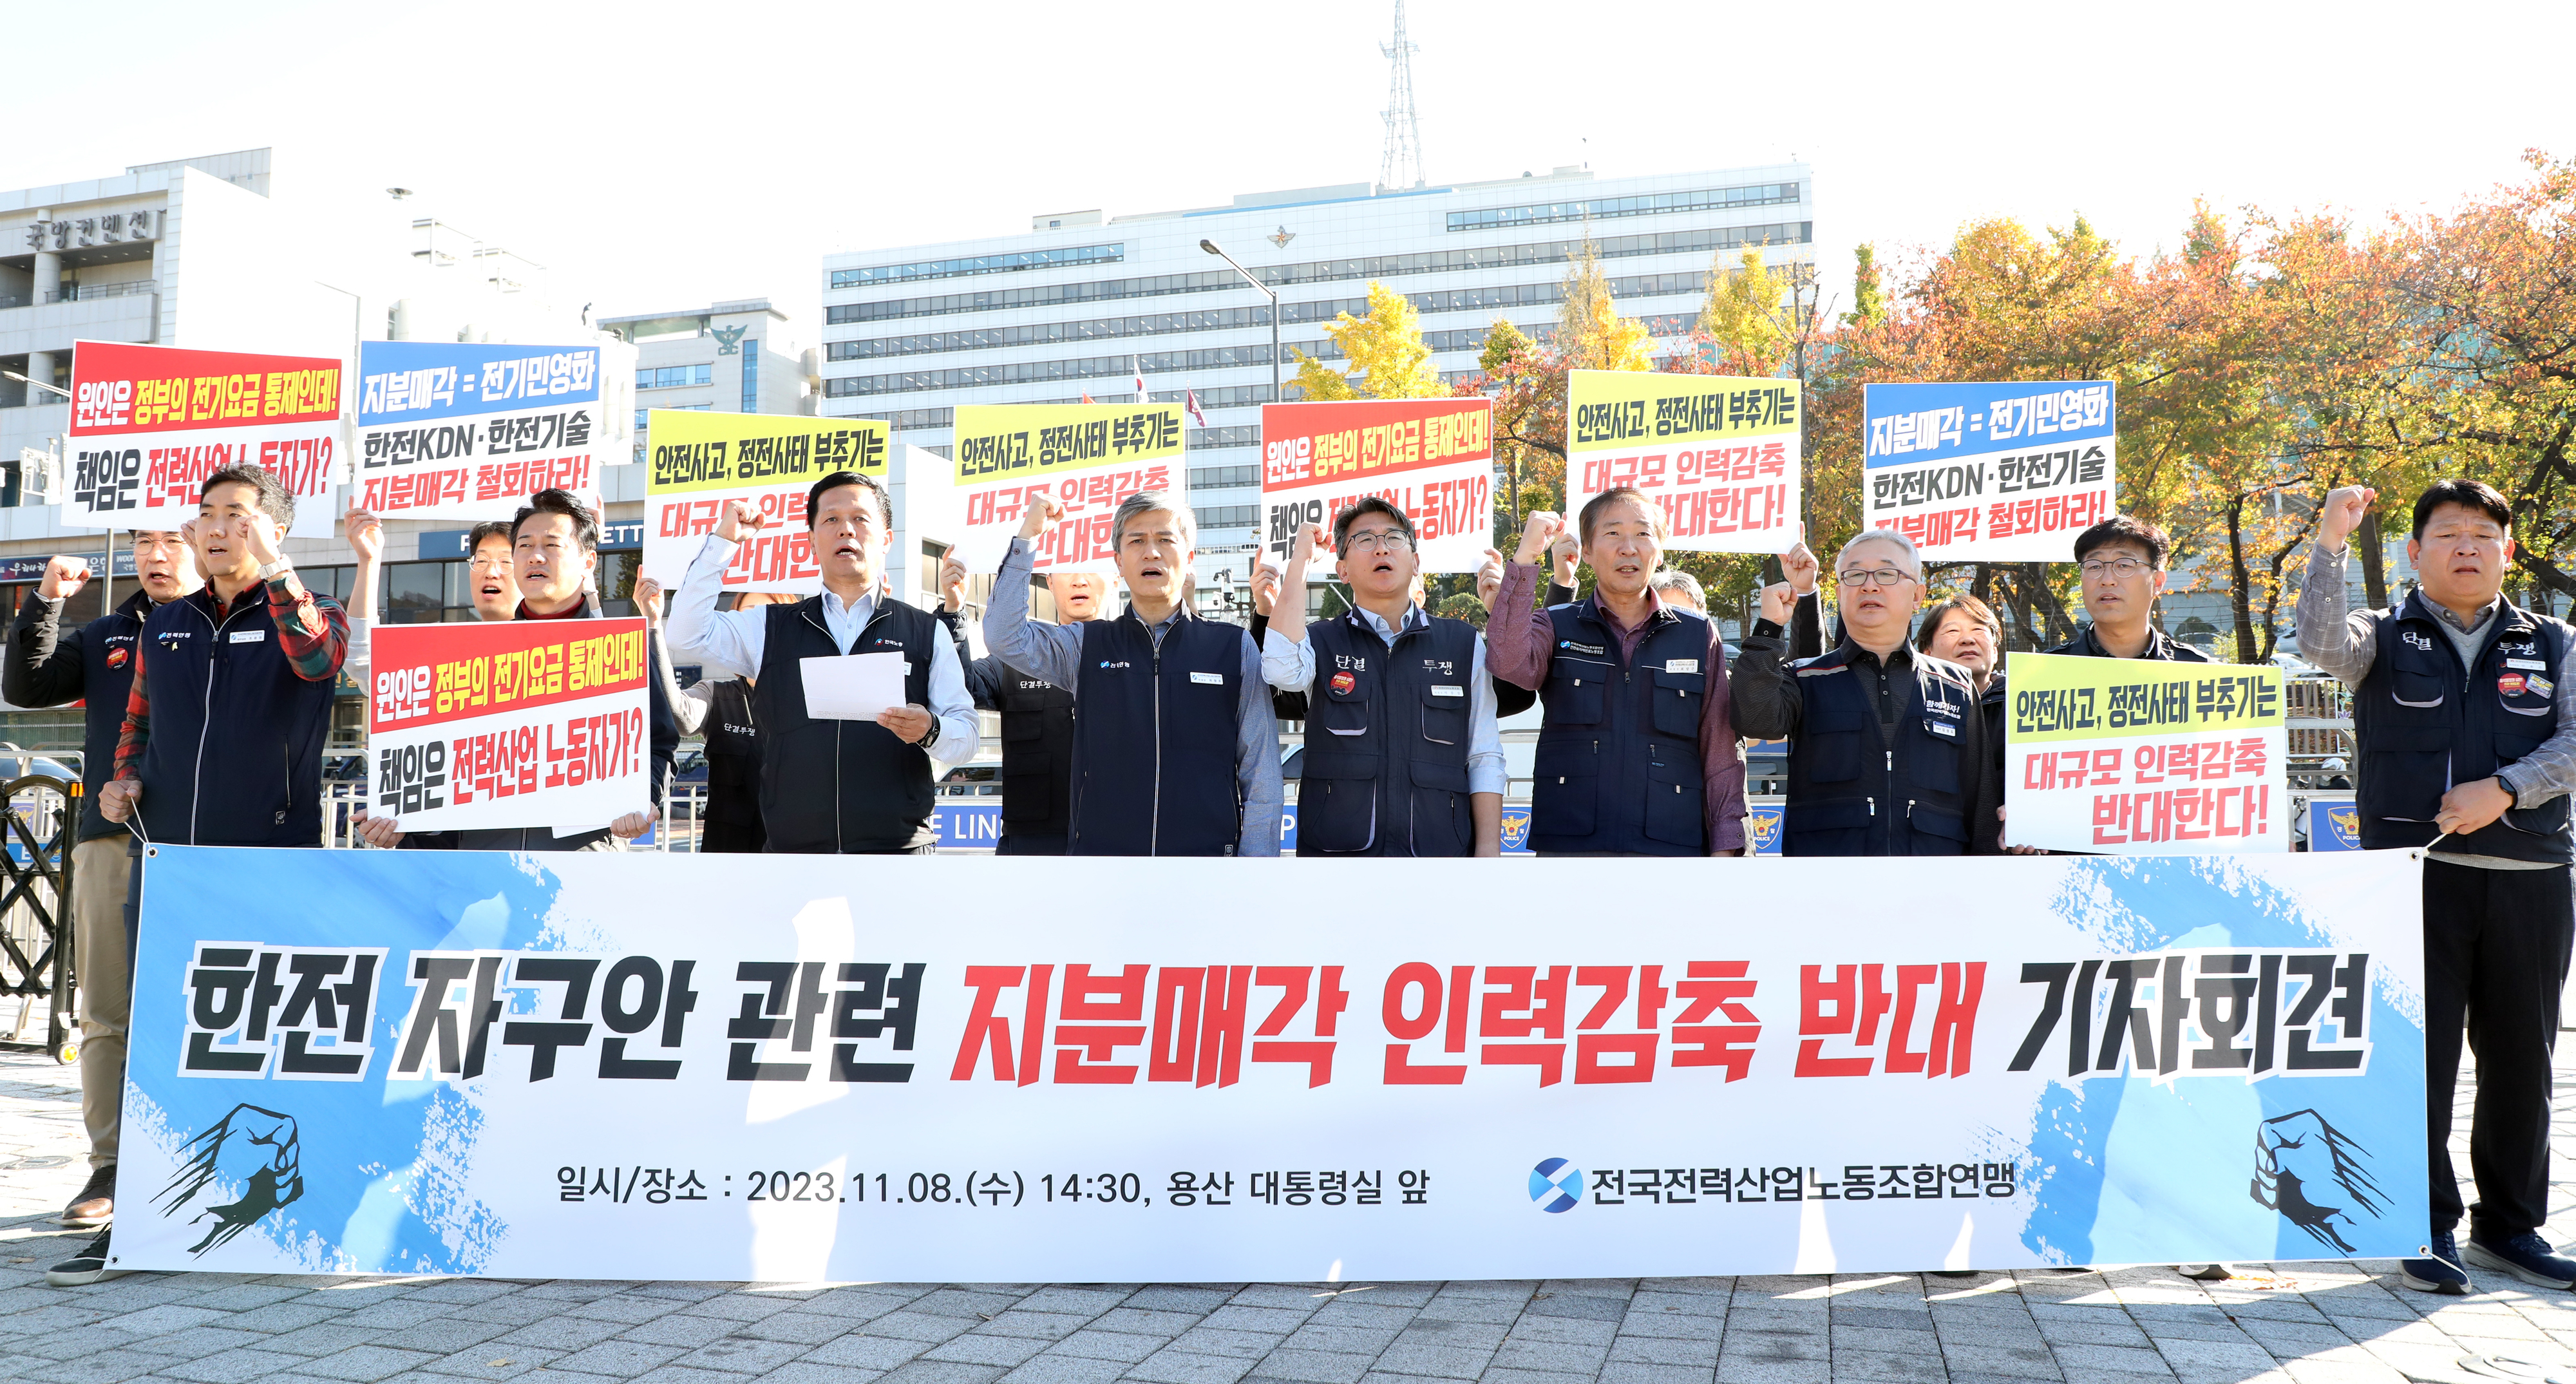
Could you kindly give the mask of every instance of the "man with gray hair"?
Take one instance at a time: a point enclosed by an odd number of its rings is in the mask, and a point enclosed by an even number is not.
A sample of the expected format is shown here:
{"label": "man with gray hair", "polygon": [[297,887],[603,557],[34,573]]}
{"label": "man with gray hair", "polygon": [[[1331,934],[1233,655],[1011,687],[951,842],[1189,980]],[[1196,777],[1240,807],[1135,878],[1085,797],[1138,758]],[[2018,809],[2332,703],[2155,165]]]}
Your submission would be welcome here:
{"label": "man with gray hair", "polygon": [[1783,855],[1837,856],[1990,854],[1999,850],[2000,760],[1989,751],[1974,678],[1958,665],[1909,649],[1910,622],[1922,595],[1920,554],[1908,537],[1891,530],[1873,528],[1846,542],[1835,563],[1843,634],[1837,647],[1817,657],[1784,665],[1782,629],[1793,613],[1787,584],[1765,589],[1761,618],[1744,643],[1732,677],[1736,727],[1745,735],[1792,740],[1782,838]]}
{"label": "man with gray hair", "polygon": [[1180,496],[1152,490],[1127,497],[1111,520],[1114,559],[1130,598],[1122,616],[1074,625],[1043,625],[1028,618],[1034,541],[1064,508],[1052,495],[1033,494],[997,577],[983,627],[992,655],[1028,676],[1073,690],[1075,723],[1069,855],[1278,855],[1283,791],[1276,726],[1258,649],[1243,628],[1196,618],[1186,598],[1194,554],[1195,518]]}
{"label": "man with gray hair", "polygon": [[1704,590],[1696,578],[1688,573],[1673,569],[1656,572],[1649,585],[1669,604],[1678,604],[1702,615],[1707,614],[1707,602]]}

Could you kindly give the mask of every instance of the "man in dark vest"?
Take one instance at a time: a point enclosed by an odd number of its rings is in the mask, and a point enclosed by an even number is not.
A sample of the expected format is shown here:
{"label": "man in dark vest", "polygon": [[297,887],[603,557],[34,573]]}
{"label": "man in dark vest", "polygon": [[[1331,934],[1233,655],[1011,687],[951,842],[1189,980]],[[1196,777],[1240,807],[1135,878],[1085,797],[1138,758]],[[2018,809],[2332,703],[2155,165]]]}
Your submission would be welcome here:
{"label": "man in dark vest", "polygon": [[[703,678],[683,694],[706,707],[700,724],[708,772],[706,795],[702,806],[698,850],[702,853],[761,853],[767,844],[758,801],[762,762],[758,715],[753,705],[756,678],[737,677],[721,679]],[[795,598],[784,593],[746,592],[737,594],[731,609],[740,612],[777,604],[792,604]]]}
{"label": "man in dark vest", "polygon": [[[598,619],[595,585],[600,527],[596,514],[573,492],[552,488],[534,493],[511,522],[512,557],[519,602],[510,618],[519,622]],[[437,845],[443,836],[457,849],[562,852],[616,850],[651,829],[663,803],[677,749],[679,730],[661,677],[647,676],[648,800],[605,825],[565,823],[582,830],[561,830],[556,827],[493,828],[417,834],[414,845]],[[369,845],[397,846],[405,837],[390,818],[370,817],[358,823],[358,833]],[[661,636],[647,625],[650,667],[668,663]]]}
{"label": "man in dark vest", "polygon": [[1264,671],[1273,688],[1304,695],[1308,709],[1298,820],[1299,856],[1499,856],[1501,808],[1507,776],[1482,638],[1466,621],[1428,616],[1412,596],[1419,564],[1415,530],[1404,512],[1382,498],[1366,497],[1341,510],[1332,531],[1338,572],[1353,595],[1353,610],[1309,625],[1303,618],[1304,573],[1324,532],[1318,524],[1300,527],[1280,584],[1293,598],[1265,632]]}
{"label": "man in dark vest", "polygon": [[[254,464],[217,468],[201,483],[199,515],[184,532],[207,586],[156,605],[144,617],[132,650],[131,678],[111,772],[95,798],[106,823],[137,821],[151,842],[170,844],[318,848],[322,843],[322,770],[333,692],[347,649],[346,615],[336,603],[306,589],[278,546],[294,520],[295,500],[275,474]],[[112,1224],[83,1250],[48,1270],[50,1283],[79,1286],[106,1276]],[[129,909],[125,938],[130,958],[134,924]]]}
{"label": "man in dark vest", "polygon": [[[2576,1264],[2539,1235],[2549,1209],[2552,1057],[2571,945],[2569,788],[2576,785],[2576,632],[2565,622],[2517,607],[2500,592],[2515,555],[2508,500],[2478,480],[2440,480],[2416,499],[2407,553],[2420,585],[2394,608],[2347,612],[2346,543],[2377,497],[2372,489],[2338,488],[2325,497],[2296,612],[2299,654],[2353,687],[2361,845],[2366,849],[2423,847],[2424,1019],[2432,1257],[2402,1261],[2401,1279],[2416,1291],[2466,1295],[2470,1264],[2553,1289],[2576,1286]],[[2470,1141],[2477,1194],[2464,1259],[2455,1232],[2464,1210],[2448,1146],[2464,1022],[2476,1062],[2477,1097]]]}
{"label": "man in dark vest", "polygon": [[1867,530],[1846,543],[1836,562],[1841,637],[1837,647],[1812,659],[1784,663],[1783,624],[1793,616],[1785,583],[1766,589],[1756,632],[1746,637],[1733,680],[1737,725],[1748,735],[1790,740],[1781,853],[1794,856],[1890,856],[1984,854],[1997,851],[2000,761],[1987,750],[1987,724],[1973,675],[1958,665],[1912,651],[1907,642],[1921,590],[1919,554],[1910,539],[1891,529]]}
{"label": "man in dark vest", "polygon": [[1071,855],[1278,855],[1282,790],[1276,723],[1256,648],[1243,628],[1199,619],[1187,607],[1186,588],[1194,556],[1195,516],[1177,495],[1149,490],[1127,497],[1111,517],[1112,550],[1130,602],[1118,619],[1049,627],[1028,618],[1034,540],[1064,508],[1052,495],[1033,495],[998,573],[984,628],[988,649],[1018,672],[1075,692]]}
{"label": "man in dark vest", "polygon": [[113,1218],[130,992],[123,917],[129,887],[128,832],[100,816],[97,799],[112,770],[142,625],[150,612],[203,586],[184,536],[175,530],[141,530],[131,536],[139,589],[113,611],[64,633],[60,622],[66,603],[85,588],[93,574],[80,557],[54,556],[15,617],[0,664],[0,690],[15,707],[47,707],[85,700],[81,813],[73,849],[72,949],[79,986],[80,1060],[83,1116],[90,1147],[91,1177],[58,1218],[68,1227],[91,1230]]}
{"label": "man in dark vest", "polygon": [[[881,589],[893,526],[890,499],[876,479],[838,470],[817,480],[806,494],[804,515],[824,591],[796,603],[717,612],[723,577],[739,545],[763,527],[764,517],[749,503],[731,500],[679,587],[670,622],[674,644],[709,672],[753,679],[749,708],[761,738],[759,798],[767,851],[781,853],[930,854],[937,844],[932,819],[936,773],[973,757],[981,739],[954,641],[935,617]],[[809,711],[805,667],[808,661],[877,653],[901,655],[903,703],[880,710],[872,720],[819,716]]]}
{"label": "man in dark vest", "polygon": [[2166,585],[2170,538],[2159,525],[2121,513],[2088,528],[2074,539],[2073,554],[2082,577],[2082,598],[2090,622],[2070,641],[2046,652],[2062,655],[2148,659],[2162,661],[2211,662],[2209,655],[2153,629],[2154,602]]}
{"label": "man in dark vest", "polygon": [[1634,488],[1618,487],[1592,497],[1577,517],[1583,557],[1596,573],[1593,595],[1544,609],[1534,607],[1540,560],[1565,526],[1555,513],[1529,515],[1516,553],[1495,593],[1487,636],[1494,675],[1540,694],[1544,718],[1535,757],[1530,845],[1539,854],[1578,856],[1733,856],[1744,849],[1744,767],[1730,710],[1723,647],[1712,621],[1664,602],[1651,583],[1662,557],[1663,511]]}
{"label": "man in dark vest", "polygon": [[[1000,855],[1065,855],[1070,839],[1074,696],[1069,690],[1019,672],[992,654],[969,660],[964,677],[976,707],[999,713],[1002,747],[1002,812],[995,852]],[[1094,573],[1050,573],[1046,578],[1058,626],[1081,625],[1103,615],[1109,588],[1107,579]],[[952,550],[943,561],[940,582],[944,604],[939,617],[962,639],[962,608],[967,569],[960,553]]]}

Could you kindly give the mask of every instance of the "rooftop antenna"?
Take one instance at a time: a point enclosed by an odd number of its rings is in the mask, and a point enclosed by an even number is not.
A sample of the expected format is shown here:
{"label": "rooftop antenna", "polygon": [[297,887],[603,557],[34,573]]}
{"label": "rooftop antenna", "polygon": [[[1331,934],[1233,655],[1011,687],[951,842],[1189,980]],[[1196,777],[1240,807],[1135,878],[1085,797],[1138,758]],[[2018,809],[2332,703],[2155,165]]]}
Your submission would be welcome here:
{"label": "rooftop antenna", "polygon": [[1383,189],[1401,187],[1423,188],[1426,184],[1410,69],[1410,55],[1420,50],[1407,37],[1404,0],[1395,0],[1393,41],[1380,47],[1391,64],[1389,108],[1383,113],[1386,135],[1379,185]]}

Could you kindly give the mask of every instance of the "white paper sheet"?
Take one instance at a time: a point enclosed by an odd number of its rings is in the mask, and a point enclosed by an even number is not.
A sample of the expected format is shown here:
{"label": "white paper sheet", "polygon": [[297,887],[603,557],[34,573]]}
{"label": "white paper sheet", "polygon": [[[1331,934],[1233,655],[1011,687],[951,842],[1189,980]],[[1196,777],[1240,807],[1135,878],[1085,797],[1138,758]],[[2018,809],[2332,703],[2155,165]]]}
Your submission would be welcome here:
{"label": "white paper sheet", "polygon": [[807,714],[811,718],[873,721],[880,711],[905,704],[903,685],[908,662],[900,652],[879,652],[831,657],[809,657],[800,659]]}

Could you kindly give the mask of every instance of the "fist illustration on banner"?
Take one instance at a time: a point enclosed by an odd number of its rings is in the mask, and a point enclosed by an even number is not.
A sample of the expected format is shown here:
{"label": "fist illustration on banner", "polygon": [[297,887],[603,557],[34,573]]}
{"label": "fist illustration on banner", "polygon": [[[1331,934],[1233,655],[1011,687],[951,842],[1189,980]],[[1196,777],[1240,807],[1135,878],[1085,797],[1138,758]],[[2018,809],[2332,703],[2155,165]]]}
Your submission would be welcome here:
{"label": "fist illustration on banner", "polygon": [[2331,490],[2325,498],[2319,516],[2318,543],[2330,551],[2344,548],[2346,539],[2362,522],[2376,497],[2375,489],[2360,487],[2340,487]]}
{"label": "fist illustration on banner", "polygon": [[1566,532],[1566,526],[1561,516],[1550,511],[1537,511],[1527,517],[1514,561],[1534,565],[1550,547],[1559,535]]}
{"label": "fist illustration on banner", "polygon": [[938,580],[938,588],[941,593],[945,609],[954,613],[962,608],[968,576],[966,565],[957,551],[953,549],[942,559]]}
{"label": "fist illustration on banner", "polygon": [[749,501],[734,499],[726,502],[714,531],[717,536],[729,542],[740,543],[756,535],[768,520]]}
{"label": "fist illustration on banner", "polygon": [[1025,504],[1022,520],[1018,532],[1019,537],[1033,541],[1043,532],[1046,524],[1061,517],[1065,511],[1063,505],[1052,495],[1040,492],[1029,496]]}
{"label": "fist illustration on banner", "polygon": [[40,581],[40,595],[47,600],[61,600],[76,594],[88,583],[90,572],[87,563],[82,558],[58,555],[48,562]]}

